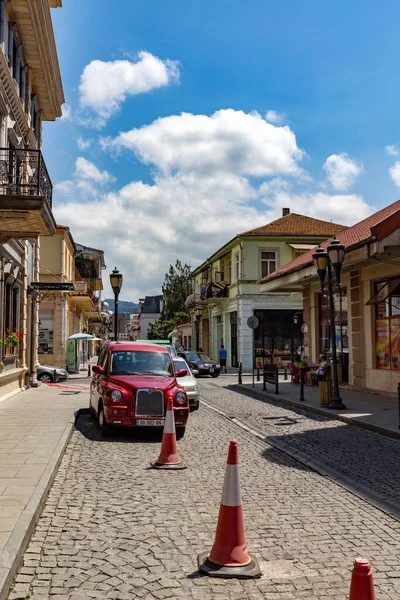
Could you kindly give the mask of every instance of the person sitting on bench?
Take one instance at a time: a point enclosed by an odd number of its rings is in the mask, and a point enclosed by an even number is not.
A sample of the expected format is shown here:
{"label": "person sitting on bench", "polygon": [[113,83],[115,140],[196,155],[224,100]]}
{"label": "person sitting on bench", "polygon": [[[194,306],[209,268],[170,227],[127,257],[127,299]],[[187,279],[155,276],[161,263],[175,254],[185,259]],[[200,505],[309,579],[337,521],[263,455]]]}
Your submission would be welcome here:
{"label": "person sitting on bench", "polygon": [[327,355],[323,353],[319,355],[319,362],[317,370],[311,370],[306,373],[306,385],[312,385],[312,378],[315,377],[317,383],[320,381],[325,381],[329,372],[329,363],[327,359]]}

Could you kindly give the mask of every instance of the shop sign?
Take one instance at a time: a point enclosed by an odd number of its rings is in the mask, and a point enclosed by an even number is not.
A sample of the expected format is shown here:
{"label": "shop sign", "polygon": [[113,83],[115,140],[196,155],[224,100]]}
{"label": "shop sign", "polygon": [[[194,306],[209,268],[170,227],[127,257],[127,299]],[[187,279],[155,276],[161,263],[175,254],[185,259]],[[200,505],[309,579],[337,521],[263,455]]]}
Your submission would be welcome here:
{"label": "shop sign", "polygon": [[376,356],[376,369],[390,369],[390,327],[388,317],[383,319],[377,319],[375,322],[376,325],[375,330],[375,334],[376,338],[375,342]]}
{"label": "shop sign", "polygon": [[400,317],[391,318],[390,325],[391,353],[391,364],[392,370],[400,371]]}

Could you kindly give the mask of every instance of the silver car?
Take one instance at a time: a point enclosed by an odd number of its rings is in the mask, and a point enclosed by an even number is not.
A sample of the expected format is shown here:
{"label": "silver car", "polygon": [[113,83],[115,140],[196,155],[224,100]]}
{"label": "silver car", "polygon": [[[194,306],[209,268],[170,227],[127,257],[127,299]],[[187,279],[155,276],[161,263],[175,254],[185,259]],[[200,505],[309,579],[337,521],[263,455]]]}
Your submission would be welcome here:
{"label": "silver car", "polygon": [[40,365],[37,369],[37,379],[42,382],[47,383],[56,383],[56,382],[68,379],[68,373],[65,369],[57,367],[48,366]]}
{"label": "silver car", "polygon": [[178,380],[180,385],[184,388],[186,393],[188,397],[190,409],[191,411],[198,410],[199,406],[199,394],[197,381],[193,374],[197,371],[192,371],[184,359],[180,357],[174,358],[173,359],[175,371],[182,369],[184,369],[187,371],[187,375],[183,377]]}

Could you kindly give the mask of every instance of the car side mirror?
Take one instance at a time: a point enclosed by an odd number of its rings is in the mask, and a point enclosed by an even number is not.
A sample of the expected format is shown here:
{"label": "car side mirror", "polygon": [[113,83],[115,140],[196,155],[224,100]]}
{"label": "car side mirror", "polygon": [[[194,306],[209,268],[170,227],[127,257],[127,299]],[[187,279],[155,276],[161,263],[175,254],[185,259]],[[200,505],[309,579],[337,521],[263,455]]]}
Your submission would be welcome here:
{"label": "car side mirror", "polygon": [[94,365],[92,368],[92,372],[95,374],[100,375],[104,375],[105,373],[105,369],[101,366],[98,365]]}
{"label": "car side mirror", "polygon": [[185,377],[188,373],[186,369],[178,369],[180,370],[176,371],[175,376],[176,378]]}

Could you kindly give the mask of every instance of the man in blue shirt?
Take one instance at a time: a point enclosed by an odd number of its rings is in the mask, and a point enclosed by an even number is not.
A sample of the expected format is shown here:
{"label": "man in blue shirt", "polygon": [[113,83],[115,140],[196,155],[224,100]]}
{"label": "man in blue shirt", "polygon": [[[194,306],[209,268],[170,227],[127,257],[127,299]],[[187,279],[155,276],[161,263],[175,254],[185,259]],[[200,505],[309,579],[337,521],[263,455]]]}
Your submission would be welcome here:
{"label": "man in blue shirt", "polygon": [[225,368],[225,373],[227,373],[226,365],[227,355],[227,350],[225,349],[224,344],[221,344],[221,348],[219,350],[220,363],[221,369],[221,373],[223,373]]}

